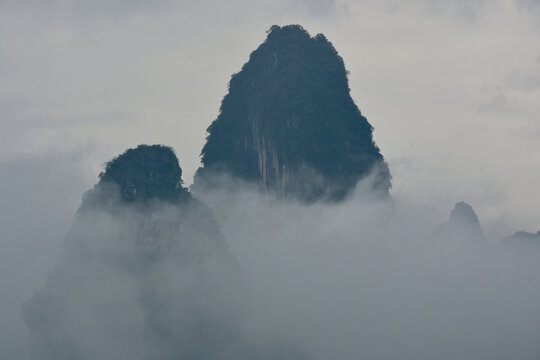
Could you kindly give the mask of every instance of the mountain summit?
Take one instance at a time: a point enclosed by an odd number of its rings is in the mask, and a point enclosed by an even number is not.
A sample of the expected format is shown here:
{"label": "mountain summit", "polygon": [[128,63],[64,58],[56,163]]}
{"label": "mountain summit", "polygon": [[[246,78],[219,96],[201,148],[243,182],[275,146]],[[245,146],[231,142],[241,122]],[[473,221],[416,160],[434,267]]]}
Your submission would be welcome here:
{"label": "mountain summit", "polygon": [[372,189],[386,197],[390,186],[390,176],[388,168],[372,136],[372,127],[358,109],[351,97],[344,62],[330,42],[321,34],[312,37],[299,24],[281,27],[274,25],[268,32],[267,40],[255,50],[240,72],[233,75],[229,85],[229,92],[223,99],[218,117],[208,128],[207,141],[202,151],[202,165],[196,174],[195,186],[211,183],[216,174],[227,174],[245,181],[257,183],[264,191],[276,193],[280,197],[293,197],[305,202],[321,200],[341,200],[350,194],[359,180],[373,174]]}
{"label": "mountain summit", "polygon": [[154,199],[165,200],[172,202],[188,197],[186,189],[182,187],[182,171],[180,167],[176,156],[171,148],[161,145],[140,145],[136,148],[127,150],[122,154],[107,163],[105,170],[99,176],[101,185],[109,183],[117,185],[120,194],[123,200],[129,202]]}
{"label": "mountain summit", "polygon": [[448,220],[436,229],[435,234],[437,237],[445,239],[448,241],[461,241],[467,243],[474,243],[483,244],[485,240],[485,237],[479,220],[473,208],[466,202],[458,202],[452,211]]}

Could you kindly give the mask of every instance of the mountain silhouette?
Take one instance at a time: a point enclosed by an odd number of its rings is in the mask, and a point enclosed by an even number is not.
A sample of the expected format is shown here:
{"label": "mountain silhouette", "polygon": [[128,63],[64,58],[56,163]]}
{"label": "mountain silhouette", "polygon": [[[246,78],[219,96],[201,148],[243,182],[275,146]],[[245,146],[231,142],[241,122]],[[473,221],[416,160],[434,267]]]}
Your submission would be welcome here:
{"label": "mountain silhouette", "polygon": [[389,170],[372,136],[372,127],[361,113],[351,98],[347,75],[343,60],[329,41],[321,34],[312,37],[300,25],[274,26],[269,31],[265,42],[254,51],[239,73],[233,75],[229,84],[229,92],[223,99],[218,117],[208,128],[207,140],[202,152],[202,165],[195,177],[194,186],[214,186],[218,174],[225,174],[244,181],[257,184],[261,190],[286,198],[291,197],[307,202],[322,200],[337,201],[342,200],[350,194],[358,181],[372,174],[370,190],[387,198],[390,185]]}
{"label": "mountain silhouette", "polygon": [[475,212],[469,204],[465,202],[458,202],[451,212],[449,219],[435,230],[435,237],[454,242],[475,243],[481,244],[485,242],[485,237],[481,225]]}

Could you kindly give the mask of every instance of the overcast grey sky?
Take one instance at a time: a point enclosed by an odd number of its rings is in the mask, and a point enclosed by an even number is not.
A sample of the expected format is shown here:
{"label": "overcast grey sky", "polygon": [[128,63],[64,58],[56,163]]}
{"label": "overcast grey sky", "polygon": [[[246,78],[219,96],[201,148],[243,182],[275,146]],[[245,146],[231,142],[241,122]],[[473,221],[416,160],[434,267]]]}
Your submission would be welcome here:
{"label": "overcast grey sky", "polygon": [[[464,200],[473,204],[489,235],[496,238],[518,229],[533,231],[540,229],[538,209],[540,169],[540,3],[535,0],[367,0],[177,1],[169,0],[27,1],[1,0],[0,11],[0,166],[31,161],[49,161],[52,167],[80,169],[82,179],[65,197],[76,208],[81,192],[94,183],[101,164],[125,149],[140,143],[162,143],[174,147],[180,159],[186,184],[191,183],[208,126],[216,117],[231,75],[239,70],[251,52],[265,39],[265,31],[273,24],[302,24],[311,34],[324,33],[340,53],[350,73],[350,84],[354,100],[375,129],[374,138],[389,163],[393,178],[392,196],[432,208],[436,215],[445,216],[454,203]],[[45,190],[52,186],[41,181],[38,185]]]}

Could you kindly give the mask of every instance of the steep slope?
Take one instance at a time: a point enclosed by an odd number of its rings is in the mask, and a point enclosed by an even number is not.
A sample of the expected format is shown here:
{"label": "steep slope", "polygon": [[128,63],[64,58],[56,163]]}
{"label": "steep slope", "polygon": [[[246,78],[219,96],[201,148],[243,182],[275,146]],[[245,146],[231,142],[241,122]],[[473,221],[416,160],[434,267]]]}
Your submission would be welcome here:
{"label": "steep slope", "polygon": [[350,95],[347,76],[343,61],[329,41],[321,33],[312,38],[299,24],[281,27],[273,26],[269,31],[266,41],[255,50],[240,72],[232,76],[229,86],[229,92],[223,99],[218,117],[208,128],[207,141],[202,151],[202,166],[196,174],[195,187],[212,184],[215,175],[225,173],[233,177],[258,184],[264,191],[273,192],[282,197],[294,197],[306,202],[321,200],[342,200],[350,193],[358,181],[374,172],[372,189],[384,197],[388,196],[390,184],[390,175],[386,164],[372,137],[372,127],[358,109]]}

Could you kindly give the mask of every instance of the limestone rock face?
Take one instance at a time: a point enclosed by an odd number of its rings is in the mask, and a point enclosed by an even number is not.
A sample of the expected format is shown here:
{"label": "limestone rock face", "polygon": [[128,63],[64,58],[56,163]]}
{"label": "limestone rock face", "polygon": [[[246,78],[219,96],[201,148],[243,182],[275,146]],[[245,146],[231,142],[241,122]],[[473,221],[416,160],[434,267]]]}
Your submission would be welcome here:
{"label": "limestone rock face", "polygon": [[218,118],[209,126],[207,141],[202,151],[202,167],[198,170],[195,180],[195,187],[211,184],[216,176],[224,173],[238,179],[257,184],[263,191],[273,193],[280,197],[291,197],[307,202],[321,200],[340,201],[350,194],[359,180],[373,173],[372,190],[386,198],[390,185],[389,170],[372,136],[372,127],[358,109],[351,97],[344,62],[332,45],[321,33],[312,38],[299,24],[281,27],[273,26],[269,31],[266,41],[255,50],[240,72],[233,75],[229,85],[229,92],[223,99]]}

